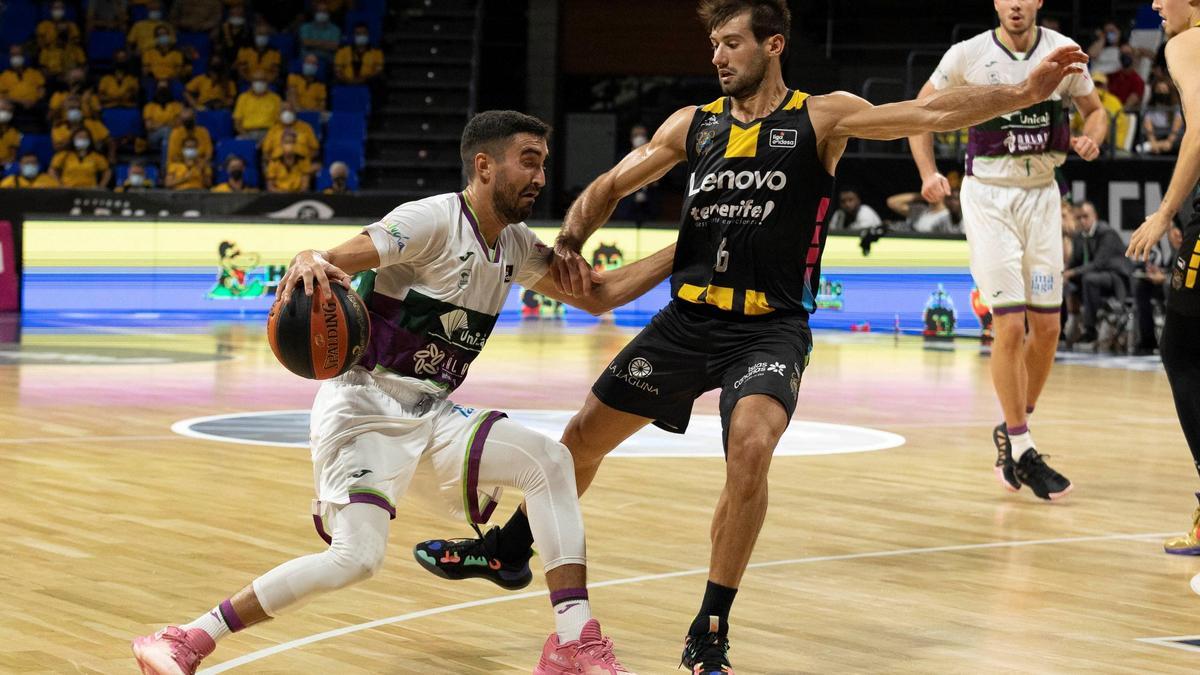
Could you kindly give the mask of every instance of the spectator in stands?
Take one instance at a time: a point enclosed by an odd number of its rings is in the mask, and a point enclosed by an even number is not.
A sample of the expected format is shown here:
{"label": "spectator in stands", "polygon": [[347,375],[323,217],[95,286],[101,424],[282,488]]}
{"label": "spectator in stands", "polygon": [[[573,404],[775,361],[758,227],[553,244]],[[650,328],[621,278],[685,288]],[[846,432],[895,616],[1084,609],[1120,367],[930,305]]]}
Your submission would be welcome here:
{"label": "spectator in stands", "polygon": [[172,26],[164,22],[161,7],[159,0],[149,0],[146,4],[148,17],[135,23],[130,30],[127,36],[127,42],[130,49],[136,54],[143,54],[154,49],[156,45],[156,39],[157,29],[161,26],[165,26],[173,39],[174,31]]}
{"label": "spectator in stands", "polygon": [[218,29],[213,44],[213,53],[221,56],[225,63],[235,63],[240,49],[254,46],[254,33],[247,21],[245,9],[241,4],[230,6],[228,16]]}
{"label": "spectator in stands", "polygon": [[278,50],[270,48],[271,28],[266,24],[260,22],[255,30],[253,47],[246,47],[239,50],[235,66],[240,77],[244,80],[252,80],[256,72],[262,71],[266,80],[273,82],[278,80],[282,57]]}
{"label": "spectator in stands", "polygon": [[0,165],[6,165],[16,160],[16,156],[22,135],[13,124],[13,105],[7,100],[0,97]]}
{"label": "spectator in stands", "polygon": [[314,54],[309,54],[304,57],[301,68],[301,74],[291,73],[287,79],[287,99],[297,110],[304,111],[324,112],[326,108],[327,90],[325,84],[316,78],[320,68],[320,59]]}
{"label": "spectator in stands", "polygon": [[1108,76],[1108,89],[1123,105],[1125,111],[1134,112],[1140,110],[1146,86],[1145,82],[1135,69],[1133,65],[1134,61],[1132,54],[1123,52],[1120,56],[1120,68]]}
{"label": "spectator in stands", "polygon": [[1184,120],[1177,92],[1169,79],[1164,78],[1155,82],[1152,88],[1152,93],[1143,112],[1143,128],[1144,140],[1138,150],[1144,153],[1157,154],[1177,154],[1183,133]]}
{"label": "spectator in stands", "polygon": [[1063,274],[1063,280],[1067,293],[1068,313],[1078,317],[1082,305],[1082,334],[1076,342],[1094,343],[1097,339],[1097,314],[1100,307],[1108,298],[1114,297],[1123,300],[1128,293],[1131,264],[1125,255],[1126,246],[1119,234],[1106,223],[1098,219],[1094,204],[1085,201],[1077,211],[1078,231],[1072,236],[1072,255]]}
{"label": "spectator in stands", "polygon": [[268,88],[267,75],[263,70],[252,73],[251,88],[238,96],[232,117],[239,138],[261,140],[279,117],[282,106],[281,98]]}
{"label": "spectator in stands", "polygon": [[102,188],[108,185],[111,178],[111,165],[107,159],[92,149],[91,135],[86,128],[79,128],[73,134],[70,148],[59,151],[53,158],[50,169],[51,176],[65,187],[72,188]]}
{"label": "spectator in stands", "polygon": [[881,225],[882,221],[877,212],[871,207],[863,203],[859,194],[855,189],[846,188],[839,191],[839,209],[831,216],[830,225],[830,230],[864,230]]}
{"label": "spectator in stands", "polygon": [[110,141],[109,132],[106,126],[98,120],[89,119],[84,116],[81,103],[78,97],[68,96],[63,103],[63,114],[60,122],[52,128],[51,135],[52,145],[56,151],[67,150],[78,132],[83,130],[88,132],[89,147],[91,151],[108,154],[110,162],[115,156],[115,148]]}
{"label": "spectator in stands", "polygon": [[382,50],[371,47],[369,27],[364,23],[358,23],[354,30],[353,45],[341,47],[335,57],[335,73],[339,82],[346,84],[370,84],[376,82],[382,73],[384,63]]}
{"label": "spectator in stands", "polygon": [[348,166],[345,162],[337,161],[330,165],[329,172],[331,182],[330,186],[323,191],[324,194],[352,194],[348,182],[349,170]]}
{"label": "spectator in stands", "polygon": [[219,55],[213,55],[209,63],[209,67],[206,73],[192,78],[188,83],[185,90],[185,98],[192,107],[202,110],[229,109],[233,106],[237,96],[236,84],[230,76],[229,70],[223,58]]}
{"label": "spectator in stands", "polygon": [[241,192],[257,192],[256,188],[249,187],[245,182],[245,163],[243,159],[235,155],[229,155],[225,161],[225,170],[227,178],[226,182],[220,184],[212,188],[212,192],[224,193]]}
{"label": "spectator in stands", "polygon": [[115,52],[113,61],[114,69],[112,73],[105,75],[100,79],[98,92],[100,104],[103,108],[116,107],[136,107],[138,103],[140,88],[139,78],[134,74],[134,65],[129,59],[127,51],[123,49]]}
{"label": "spectator in stands", "polygon": [[153,181],[148,176],[144,164],[141,160],[133,160],[130,164],[128,173],[123,183],[115,188],[115,192],[143,192],[155,188]]}
{"label": "spectator in stands", "polygon": [[181,30],[191,32],[212,33],[221,22],[224,6],[222,0],[176,0],[169,14],[169,21]]}
{"label": "spectator in stands", "polygon": [[281,147],[281,155],[269,161],[266,175],[268,192],[306,192],[309,188],[312,175],[310,162],[300,154],[295,143],[285,143]]}
{"label": "spectator in stands", "polygon": [[[1111,132],[1106,143],[1115,146],[1120,147],[1127,136],[1129,128],[1129,120],[1125,114],[1121,101],[1108,90],[1108,76],[1102,73],[1092,73],[1096,92],[1103,107],[1109,115]],[[1071,128],[1073,134],[1082,132],[1084,122],[1082,117],[1077,110],[1072,117]]]}
{"label": "spectator in stands", "polygon": [[167,161],[180,161],[183,157],[182,151],[185,141],[189,139],[195,140],[200,159],[206,163],[210,161],[213,155],[213,143],[209,131],[203,126],[196,123],[194,110],[190,107],[183,107],[179,115],[178,124],[171,131],[168,140]]}
{"label": "spectator in stands", "polygon": [[932,204],[927,203],[919,192],[903,193],[888,197],[887,204],[890,209],[904,217],[914,233],[945,234],[961,232],[962,215],[958,189],[956,186],[950,196],[943,200]]}
{"label": "spectator in stands", "polygon": [[158,80],[174,80],[183,78],[190,69],[181,52],[173,47],[173,36],[166,24],[162,24],[156,28],[154,35],[154,48],[142,53],[143,77],[152,77]]}
{"label": "spectator in stands", "polygon": [[66,18],[64,3],[60,0],[56,0],[50,4],[50,17],[38,23],[35,30],[36,41],[39,49],[46,49],[55,45],[61,37],[66,44],[80,45],[80,31],[77,25]]}
{"label": "spectator in stands", "polygon": [[1135,308],[1138,324],[1138,341],[1135,347],[1135,354],[1142,355],[1152,354],[1158,347],[1158,343],[1154,318],[1154,302],[1165,302],[1165,294],[1169,292],[1167,281],[1172,270],[1170,265],[1175,259],[1183,242],[1182,220],[1175,218],[1172,227],[1168,232],[1166,246],[1161,244],[1150,251],[1150,259],[1146,261],[1144,270],[1134,271],[1134,286]]}
{"label": "spectator in stands", "polygon": [[323,0],[318,0],[313,5],[314,9],[311,21],[304,24],[300,27],[299,34],[303,54],[315,54],[327,63],[332,59],[341,39],[341,29],[332,22],[327,3]]}
{"label": "spectator in stands", "polygon": [[66,32],[59,32],[55,34],[53,43],[41,49],[39,55],[39,64],[47,77],[58,78],[73,67],[86,65],[87,59],[85,52],[77,42],[71,42]]}
{"label": "spectator in stands", "polygon": [[211,167],[208,162],[200,157],[196,139],[188,138],[183,141],[182,158],[178,161],[171,161],[168,165],[167,174],[164,184],[166,188],[176,190],[207,190],[211,184]]}
{"label": "spectator in stands", "polygon": [[307,122],[297,119],[295,112],[295,108],[292,103],[288,102],[282,105],[278,120],[268,131],[261,143],[261,151],[265,159],[275,159],[281,154],[285,135],[291,134],[299,155],[314,162],[318,157],[320,148],[315,132]]}
{"label": "spectator in stands", "polygon": [[101,30],[125,32],[128,22],[128,0],[90,0],[87,4],[86,29],[89,33]]}
{"label": "spectator in stands", "polygon": [[0,73],[0,96],[10,101],[14,107],[14,114],[18,128],[29,130],[22,124],[31,124],[38,126],[44,124],[45,112],[45,77],[38,69],[29,67],[29,62],[21,45],[11,45],[9,49],[9,69]]}
{"label": "spectator in stands", "polygon": [[81,65],[69,70],[64,76],[65,88],[54,93],[49,100],[48,111],[48,117],[52,123],[58,122],[61,118],[64,103],[67,98],[73,96],[79,99],[84,117],[90,119],[99,119],[101,106],[100,100],[96,93],[90,88],[86,87],[86,71]]}
{"label": "spectator in stands", "polygon": [[143,107],[143,121],[147,134],[147,139],[151,147],[157,149],[166,141],[173,127],[178,123],[178,119],[183,107],[175,98],[172,92],[171,83],[167,80],[158,80],[152,100]]}
{"label": "spectator in stands", "polygon": [[1110,20],[1104,24],[1103,28],[1095,31],[1094,40],[1088,49],[1090,59],[1090,69],[1093,74],[1098,73],[1109,75],[1121,67],[1120,60],[1121,48],[1126,41],[1120,28],[1116,21]]}
{"label": "spectator in stands", "polygon": [[19,168],[17,173],[0,180],[0,188],[53,188],[60,187],[58,181],[48,174],[41,172],[38,156],[34,153],[30,152],[21,155]]}

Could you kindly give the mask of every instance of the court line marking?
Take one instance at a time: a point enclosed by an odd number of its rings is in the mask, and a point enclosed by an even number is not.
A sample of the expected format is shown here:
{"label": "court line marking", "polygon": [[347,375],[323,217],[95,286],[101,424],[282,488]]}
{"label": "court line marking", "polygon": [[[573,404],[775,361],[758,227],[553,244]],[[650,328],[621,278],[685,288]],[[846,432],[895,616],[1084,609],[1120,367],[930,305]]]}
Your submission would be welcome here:
{"label": "court line marking", "polygon": [[1200,635],[1190,635],[1186,636],[1181,636],[1150,638],[1137,638],[1136,641],[1164,647],[1168,647],[1193,652],[1200,652],[1200,647],[1193,645],[1182,644],[1176,641],[1183,640],[1200,640]]}
{"label": "court line marking", "polygon": [[20,444],[66,442],[75,444],[114,441],[153,441],[176,440],[178,436],[170,435],[133,435],[127,436],[115,435],[113,436],[55,436],[0,439],[0,445],[7,444]]}
{"label": "court line marking", "polygon": [[[335,629],[301,638],[250,653],[199,671],[200,675],[214,675],[286,651],[355,632],[465,609],[547,596],[549,590],[542,590],[497,596],[417,611]],[[997,542],[902,549],[799,558],[748,564],[748,569],[759,569],[789,565],[914,555],[1047,545],[1122,540],[1134,541],[1165,537],[1177,533],[1145,533],[1135,534],[1100,535],[1050,539]],[[704,574],[709,573],[706,567],[665,573],[653,574],[589,583],[588,588],[609,587]]]}

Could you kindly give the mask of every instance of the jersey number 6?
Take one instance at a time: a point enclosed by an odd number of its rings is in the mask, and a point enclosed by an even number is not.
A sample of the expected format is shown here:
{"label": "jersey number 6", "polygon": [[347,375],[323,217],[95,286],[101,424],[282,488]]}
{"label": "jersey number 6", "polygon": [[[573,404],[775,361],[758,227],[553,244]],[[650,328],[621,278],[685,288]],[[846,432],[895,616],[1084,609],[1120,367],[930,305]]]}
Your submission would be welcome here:
{"label": "jersey number 6", "polygon": [[728,268],[730,254],[725,249],[727,242],[727,238],[723,238],[718,248],[715,265],[714,266],[714,271],[721,273],[726,272]]}

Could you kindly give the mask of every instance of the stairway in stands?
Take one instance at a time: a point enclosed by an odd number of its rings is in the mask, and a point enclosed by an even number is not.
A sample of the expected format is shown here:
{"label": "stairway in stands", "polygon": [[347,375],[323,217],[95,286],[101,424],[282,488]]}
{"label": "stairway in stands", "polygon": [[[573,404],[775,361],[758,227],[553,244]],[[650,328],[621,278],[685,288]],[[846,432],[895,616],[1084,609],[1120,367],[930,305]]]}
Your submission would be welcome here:
{"label": "stairway in stands", "polygon": [[387,102],[374,107],[369,128],[363,188],[395,190],[417,197],[458,190],[462,187],[461,164],[458,152],[461,130],[473,105],[473,59],[477,58],[481,0],[407,0],[392,3],[384,44]]}

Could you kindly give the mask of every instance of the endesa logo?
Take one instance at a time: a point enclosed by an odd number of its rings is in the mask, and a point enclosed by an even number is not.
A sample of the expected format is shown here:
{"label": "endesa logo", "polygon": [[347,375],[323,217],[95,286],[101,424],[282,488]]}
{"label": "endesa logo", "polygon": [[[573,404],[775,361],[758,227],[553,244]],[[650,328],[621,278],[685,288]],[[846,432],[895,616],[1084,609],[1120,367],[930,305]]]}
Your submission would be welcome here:
{"label": "endesa logo", "polygon": [[761,189],[765,187],[773,191],[779,191],[785,189],[787,182],[787,176],[783,172],[777,171],[768,172],[752,171],[735,172],[730,170],[707,174],[697,184],[695,174],[689,176],[688,197],[694,196],[702,192],[710,192],[717,189],[730,190]]}

